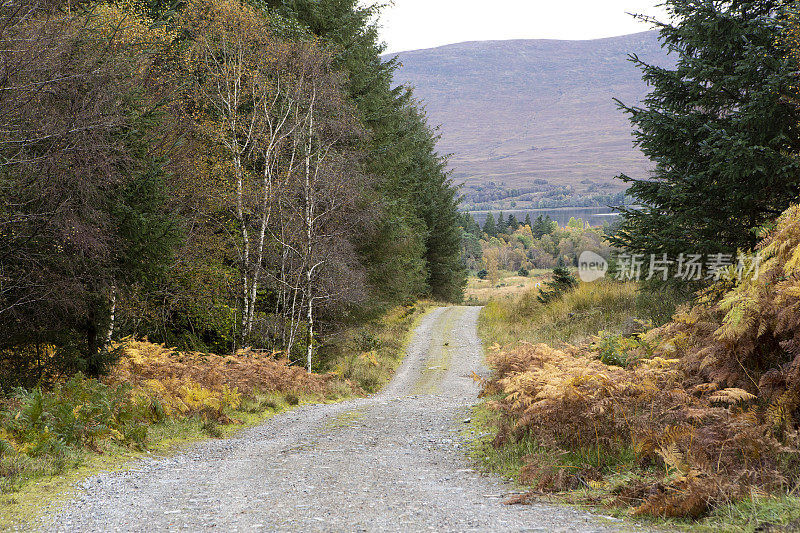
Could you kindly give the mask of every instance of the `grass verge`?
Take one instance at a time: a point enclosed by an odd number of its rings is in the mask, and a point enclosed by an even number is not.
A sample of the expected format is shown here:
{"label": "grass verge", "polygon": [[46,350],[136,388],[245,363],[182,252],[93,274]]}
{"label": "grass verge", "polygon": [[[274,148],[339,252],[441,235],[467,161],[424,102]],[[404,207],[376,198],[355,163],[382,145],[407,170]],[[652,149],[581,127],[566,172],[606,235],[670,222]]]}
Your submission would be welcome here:
{"label": "grass verge", "polygon": [[[346,331],[323,349],[329,375],[306,374],[295,367],[286,367],[253,357],[227,358],[202,354],[182,354],[157,345],[133,343],[111,377],[123,382],[136,382],[131,401],[119,399],[119,410],[105,415],[116,423],[121,415],[136,411],[136,423],[146,426],[145,437],[134,441],[123,441],[106,433],[91,441],[68,446],[47,443],[48,447],[29,454],[28,440],[44,443],[53,421],[46,407],[36,420],[12,433],[13,415],[0,426],[0,441],[17,437],[16,449],[0,450],[0,530],[36,525],[48,507],[68,499],[78,481],[99,472],[125,469],[136,459],[175,453],[189,444],[210,438],[226,438],[302,404],[337,402],[362,394],[375,392],[388,381],[402,361],[409,335],[424,314],[435,306],[432,302],[423,302],[410,306],[400,307],[369,323]],[[69,426],[88,426],[96,419],[79,419],[87,399],[83,386],[97,394],[110,395],[115,391],[103,389],[91,380],[78,380],[68,399],[77,405],[69,404]],[[25,417],[37,411],[38,404],[29,397],[21,404],[9,403]],[[258,390],[259,381],[272,389],[266,392]],[[221,383],[220,376],[230,380],[234,374],[237,381]],[[160,415],[157,421],[149,418],[156,410]],[[234,397],[232,401],[222,402],[225,395]],[[183,414],[179,408],[192,408]],[[107,401],[102,396],[97,403]]]}
{"label": "grass verge", "polygon": [[149,457],[170,455],[193,443],[211,438],[224,438],[233,436],[238,432],[264,422],[277,415],[304,403],[318,402],[319,398],[299,396],[293,393],[257,393],[243,401],[238,408],[224,411],[232,422],[223,425],[199,416],[176,419],[168,419],[148,427],[146,449],[139,449],[118,445],[110,441],[101,443],[94,449],[70,449],[64,454],[58,456],[46,455],[34,458],[17,457],[17,463],[4,459],[3,464],[2,489],[0,493],[0,530],[24,527],[35,527],[42,514],[49,508],[70,498],[74,493],[74,486],[81,480],[98,472],[124,470],[135,460]]}
{"label": "grass verge", "polygon": [[388,383],[403,360],[410,335],[419,323],[423,316],[438,304],[430,301],[419,301],[414,304],[394,308],[382,316],[358,327],[345,330],[320,350],[324,371],[331,372],[340,379],[347,380],[357,385],[367,394],[375,393]]}
{"label": "grass verge", "polygon": [[[516,500],[522,502],[542,498],[599,509],[606,514],[635,519],[657,527],[695,532],[726,531],[800,531],[800,499],[790,487],[771,493],[755,485],[745,494],[727,488],[736,481],[716,472],[723,460],[721,450],[707,472],[674,444],[684,434],[694,436],[693,430],[668,425],[664,431],[661,413],[678,413],[668,401],[670,394],[685,395],[699,413],[713,412],[723,420],[736,418],[743,409],[706,405],[700,394],[685,393],[679,373],[670,374],[671,363],[663,359],[663,374],[648,338],[634,334],[648,320],[658,321],[674,303],[661,294],[656,306],[651,295],[641,295],[634,284],[605,282],[582,286],[545,306],[535,301],[535,294],[528,293],[511,300],[503,298],[489,302],[480,318],[480,335],[486,344],[506,345],[489,356],[496,372],[508,379],[498,382],[496,377],[484,390],[489,396],[475,409],[469,429],[470,455],[484,469],[512,479],[530,492]],[[619,414],[618,420],[652,411],[654,424],[635,428],[633,440],[609,429],[615,418],[610,412]],[[569,417],[585,419],[586,436],[568,426]],[[559,356],[553,349],[590,340],[598,341],[594,346],[565,347]],[[603,357],[604,347],[618,355],[635,352],[636,357]],[[689,440],[690,449],[700,453],[701,437]],[[642,405],[633,404],[636,388],[642,387]],[[666,388],[651,387],[661,375]],[[647,434],[653,434],[654,449],[648,450]],[[626,421],[617,425],[634,428],[637,420]],[[519,343],[548,344],[550,348],[523,345]],[[722,422],[709,428],[722,431],[725,427]],[[562,414],[571,407],[575,415]],[[683,518],[663,518],[670,513]]]}
{"label": "grass verge", "polygon": [[498,344],[504,345],[522,342],[543,343],[558,346],[564,343],[576,344],[603,330],[615,333],[628,333],[641,327],[640,322],[649,320],[647,308],[639,303],[638,286],[634,283],[618,283],[604,281],[595,283],[581,283],[577,289],[546,305],[540,304],[536,298],[538,292],[534,290],[527,291],[514,299],[493,299],[485,306],[479,318],[479,331],[482,339],[487,345]]}

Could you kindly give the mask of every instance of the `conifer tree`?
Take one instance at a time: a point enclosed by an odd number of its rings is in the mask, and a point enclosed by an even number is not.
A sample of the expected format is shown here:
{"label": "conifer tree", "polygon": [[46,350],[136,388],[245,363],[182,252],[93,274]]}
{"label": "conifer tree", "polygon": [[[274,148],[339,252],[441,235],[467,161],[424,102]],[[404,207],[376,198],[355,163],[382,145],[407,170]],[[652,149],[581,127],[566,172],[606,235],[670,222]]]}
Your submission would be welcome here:
{"label": "conifer tree", "polygon": [[526,213],[526,215],[524,221],[524,225],[529,227],[532,229],[533,229],[533,225],[529,213]]}
{"label": "conifer tree", "polygon": [[551,234],[553,231],[553,222],[549,215],[543,218],[542,215],[539,215],[536,220],[532,228],[533,235],[537,238],[541,238],[542,236]]}
{"label": "conifer tree", "polygon": [[[360,118],[370,133],[364,164],[368,173],[378,177],[375,203],[382,206],[384,221],[370,241],[362,245],[373,286],[382,295],[379,299],[397,301],[398,297],[388,298],[381,285],[389,279],[411,276],[403,285],[410,288],[422,285],[435,296],[460,301],[462,297],[454,287],[466,285],[466,272],[460,265],[461,236],[458,219],[456,190],[447,174],[445,160],[436,151],[437,136],[428,126],[425,114],[415,103],[410,88],[393,86],[393,73],[400,66],[396,59],[383,60],[385,45],[379,40],[377,17],[382,5],[378,3],[362,3],[357,0],[266,0],[271,10],[297,21],[313,34],[336,49],[334,66],[346,74],[349,95],[360,112]],[[415,232],[419,242],[402,250],[385,244],[393,239],[390,228],[409,237]],[[424,263],[422,279],[417,264]],[[398,252],[406,256],[403,261],[398,261]],[[418,296],[419,292],[411,292],[404,297]],[[412,255],[422,251],[422,257]]]}
{"label": "conifer tree", "polygon": [[497,222],[497,233],[499,234],[503,234],[507,233],[508,225],[507,221],[502,212],[500,212]]}
{"label": "conifer tree", "polygon": [[[364,148],[366,173],[378,177],[372,203],[381,208],[383,220],[377,226],[377,231],[359,244],[378,303],[389,303],[439,290],[429,283],[438,283],[444,271],[457,278],[445,280],[445,286],[465,283],[465,272],[454,268],[460,261],[461,236],[455,191],[445,171],[444,159],[437,154],[435,147],[437,136],[427,125],[424,113],[415,104],[411,90],[405,87],[393,87],[393,73],[399,65],[396,59],[383,60],[385,45],[379,40],[377,18],[382,4],[360,2],[356,0],[266,0],[271,15],[275,13],[304,27],[307,34],[316,37],[334,49],[334,67],[346,74],[349,96],[358,109],[361,120],[370,134]],[[417,241],[411,246],[393,247],[397,233]],[[409,292],[403,296],[395,289],[406,286]],[[389,280],[394,288],[386,291]]]}
{"label": "conifer tree", "polygon": [[464,213],[468,220],[468,226],[472,234],[476,236],[480,236],[481,229],[474,217],[471,213]]}
{"label": "conifer tree", "polygon": [[490,237],[494,237],[498,234],[496,223],[493,215],[490,211],[487,215],[483,228],[483,232],[487,234]]}
{"label": "conifer tree", "polygon": [[565,265],[563,260],[559,260],[559,264],[553,270],[553,279],[545,283],[546,289],[540,289],[540,293],[536,298],[541,304],[546,304],[560,297],[565,293],[573,289],[579,283],[576,279]]}
{"label": "conifer tree", "polygon": [[756,245],[756,229],[779,215],[800,193],[800,164],[794,155],[800,150],[800,111],[784,97],[796,78],[788,54],[782,44],[783,11],[788,2],[773,0],[694,2],[668,0],[665,5],[674,23],[659,23],[661,44],[679,57],[675,70],[645,64],[634,56],[632,60],[643,70],[643,78],[652,88],[642,107],[621,105],[635,127],[638,147],[655,163],[653,177],[618,176],[631,185],[629,192],[644,208],[623,210],[623,222],[611,242],[628,250],[643,253],[730,253]]}
{"label": "conifer tree", "polygon": [[468,234],[480,237],[481,229],[470,212],[465,212],[458,215],[459,219],[459,223],[462,229]]}

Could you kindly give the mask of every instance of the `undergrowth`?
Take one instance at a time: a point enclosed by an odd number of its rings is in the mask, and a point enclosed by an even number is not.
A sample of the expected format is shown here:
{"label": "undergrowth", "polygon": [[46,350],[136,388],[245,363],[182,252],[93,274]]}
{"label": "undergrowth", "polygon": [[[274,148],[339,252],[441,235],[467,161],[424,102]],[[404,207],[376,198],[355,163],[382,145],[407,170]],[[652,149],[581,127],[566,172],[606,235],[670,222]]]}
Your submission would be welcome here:
{"label": "undergrowth", "polygon": [[146,453],[167,452],[179,445],[199,439],[224,437],[243,427],[253,425],[301,403],[335,401],[376,390],[389,379],[402,360],[405,339],[419,317],[433,304],[424,303],[397,308],[368,324],[345,331],[334,342],[324,347],[330,371],[325,374],[309,373],[272,353],[243,352],[230,356],[178,351],[161,345],[129,339],[117,346],[122,356],[101,381],[78,374],[49,388],[17,389],[0,399],[0,529],[31,521],[38,512],[40,503],[68,490],[76,475],[84,475],[94,469],[105,469]]}
{"label": "undergrowth", "polygon": [[800,303],[800,209],[789,209],[759,247],[762,259],[758,276],[739,279],[735,268],[662,327],[648,329],[633,286],[608,282],[583,286],[555,302],[537,306],[528,295],[510,304],[489,304],[481,322],[484,339],[506,343],[494,345],[487,357],[494,375],[483,383],[484,407],[494,414],[491,443],[478,448],[490,468],[515,472],[515,478],[532,490],[508,503],[521,503],[544,494],[557,493],[569,500],[618,509],[620,513],[666,520],[672,525],[703,530],[778,530],[779,525],[800,526]]}
{"label": "undergrowth", "polygon": [[301,368],[289,366],[287,361],[274,359],[270,354],[251,353],[225,357],[210,354],[179,352],[149,342],[129,340],[121,347],[122,357],[103,380],[89,379],[79,374],[49,389],[18,389],[0,402],[0,492],[12,492],[26,482],[39,477],[56,475],[79,465],[87,454],[107,454],[121,449],[146,450],[158,441],[160,427],[183,420],[200,428],[205,435],[217,437],[223,435],[225,425],[239,426],[253,414],[264,415],[298,403],[300,398],[319,401],[351,395],[354,388],[332,376],[310,375]]}
{"label": "undergrowth", "polygon": [[349,381],[361,388],[363,392],[374,393],[389,381],[402,362],[409,334],[421,316],[436,304],[426,301],[421,301],[411,305],[401,306],[391,310],[382,316],[359,327],[346,330],[321,349],[321,358],[324,362],[324,369],[341,379]]}
{"label": "undergrowth", "polygon": [[637,285],[633,283],[616,283],[609,280],[590,284],[582,283],[576,289],[566,293],[561,298],[544,305],[538,301],[539,289],[530,290],[514,300],[503,299],[493,300],[486,305],[479,318],[479,327],[483,339],[490,344],[509,344],[519,342],[546,343],[555,346],[565,343],[576,343],[583,342],[602,330],[614,333],[630,334],[642,330],[642,324],[651,320],[647,308],[641,304]]}

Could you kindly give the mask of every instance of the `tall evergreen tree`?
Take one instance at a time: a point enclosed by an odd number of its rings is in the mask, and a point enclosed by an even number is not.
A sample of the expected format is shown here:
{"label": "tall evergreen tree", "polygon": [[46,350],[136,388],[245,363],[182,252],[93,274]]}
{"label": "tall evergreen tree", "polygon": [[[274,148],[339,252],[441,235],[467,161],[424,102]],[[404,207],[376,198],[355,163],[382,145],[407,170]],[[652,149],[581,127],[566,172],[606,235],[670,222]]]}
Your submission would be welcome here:
{"label": "tall evergreen tree", "polygon": [[637,145],[655,164],[653,178],[642,179],[621,175],[620,179],[631,184],[629,192],[644,208],[623,210],[623,222],[611,242],[634,252],[671,254],[735,252],[737,248],[750,248],[757,242],[756,228],[776,218],[800,193],[800,164],[794,155],[800,150],[800,110],[783,98],[797,78],[780,40],[785,1],[769,0],[701,2],[681,0],[668,0],[665,5],[674,23],[659,25],[662,44],[679,57],[675,70],[649,65],[632,56],[652,90],[641,107],[622,106],[636,129]]}
{"label": "tall evergreen tree", "polygon": [[471,213],[467,212],[459,214],[459,223],[464,231],[469,234],[477,236],[480,236],[481,228],[475,220]]}
{"label": "tall evergreen tree", "polygon": [[[466,272],[460,265],[461,233],[459,229],[456,191],[447,175],[445,160],[436,151],[437,134],[428,127],[424,112],[414,102],[412,91],[406,87],[393,87],[393,75],[399,64],[396,59],[384,60],[381,55],[385,48],[378,35],[377,16],[382,4],[363,4],[357,0],[267,0],[272,8],[306,26],[310,32],[328,42],[336,49],[335,66],[347,74],[350,96],[360,112],[363,123],[371,133],[364,151],[368,156],[365,161],[366,171],[378,177],[377,192],[386,218],[406,228],[403,233],[410,237],[415,230],[422,246],[407,247],[403,250],[407,256],[405,262],[397,262],[397,250],[387,254],[370,253],[366,258],[373,282],[380,293],[382,280],[399,277],[414,276],[404,286],[415,287],[420,286],[417,268],[405,268],[388,272],[390,265],[414,264],[423,260],[425,276],[421,281],[434,296],[459,301],[463,296],[453,287],[466,285]],[[393,250],[383,242],[393,238],[384,232],[377,232],[362,248]],[[421,250],[422,258],[409,255]],[[419,294],[410,292],[406,297]]]}
{"label": "tall evergreen tree", "polygon": [[526,215],[524,221],[524,225],[530,227],[532,230],[533,226],[531,219],[530,214],[531,213],[526,213]]}
{"label": "tall evergreen tree", "polygon": [[578,285],[578,280],[572,274],[566,266],[563,260],[559,260],[558,264],[553,270],[553,276],[552,280],[545,283],[546,288],[541,288],[537,299],[541,304],[546,304],[561,297],[564,293],[568,292]]}
{"label": "tall evergreen tree", "polygon": [[502,212],[500,212],[497,222],[497,234],[503,234],[507,232],[508,226],[507,220]]}
{"label": "tall evergreen tree", "polygon": [[536,238],[541,238],[542,236],[551,234],[553,231],[553,222],[549,215],[542,217],[542,215],[539,215],[536,220],[532,228],[532,232]]}
{"label": "tall evergreen tree", "polygon": [[[380,299],[397,301],[397,286],[414,287],[427,286],[427,292],[459,301],[462,296],[450,288],[465,284],[465,269],[458,269],[461,237],[458,219],[456,191],[446,173],[444,160],[436,151],[437,136],[427,125],[426,117],[414,102],[412,91],[405,87],[393,87],[393,74],[399,65],[396,59],[384,60],[381,55],[385,49],[379,38],[376,18],[381,4],[363,4],[357,0],[266,0],[270,10],[290,19],[296,20],[310,32],[335,48],[335,67],[347,74],[349,94],[358,108],[362,122],[371,133],[366,147],[365,171],[378,177],[376,202],[382,206],[384,219],[392,222],[382,224],[369,242],[362,243],[371,279]],[[398,250],[385,244],[393,239],[389,228],[411,238],[415,232],[419,244]],[[408,276],[413,277],[404,283],[392,282],[394,289],[385,292],[382,282]],[[423,277],[415,265],[424,262]],[[397,261],[399,251],[405,255],[404,261]],[[420,292],[411,292],[404,297],[416,296]]]}
{"label": "tall evergreen tree", "polygon": [[490,237],[495,237],[498,232],[496,223],[493,214],[489,212],[483,226],[483,232],[487,234]]}

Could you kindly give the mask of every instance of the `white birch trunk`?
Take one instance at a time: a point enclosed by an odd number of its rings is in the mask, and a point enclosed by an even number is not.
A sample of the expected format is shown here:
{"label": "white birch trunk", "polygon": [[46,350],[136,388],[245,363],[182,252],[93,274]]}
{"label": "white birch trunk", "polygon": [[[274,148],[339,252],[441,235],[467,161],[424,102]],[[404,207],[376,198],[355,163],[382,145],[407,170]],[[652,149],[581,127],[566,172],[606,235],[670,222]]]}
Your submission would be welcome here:
{"label": "white birch trunk", "polygon": [[109,325],[105,340],[105,344],[106,348],[110,348],[113,334],[115,326],[115,321],[117,298],[117,290],[116,285],[112,285],[111,290],[111,303],[110,310]]}

